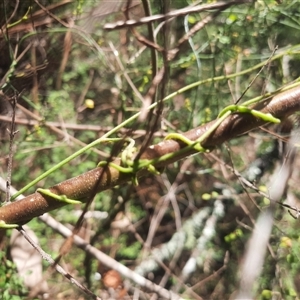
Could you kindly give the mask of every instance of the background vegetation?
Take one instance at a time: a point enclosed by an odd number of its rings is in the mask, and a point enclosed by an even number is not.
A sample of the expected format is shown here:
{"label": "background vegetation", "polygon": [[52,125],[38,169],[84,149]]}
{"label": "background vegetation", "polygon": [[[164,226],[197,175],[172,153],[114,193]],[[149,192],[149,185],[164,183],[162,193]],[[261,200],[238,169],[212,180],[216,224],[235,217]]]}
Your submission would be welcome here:
{"label": "background vegetation", "polygon": [[[0,3],[0,65],[1,161],[0,168],[1,176],[6,179],[8,155],[13,153],[12,184],[18,190],[62,160],[143,109],[143,99],[149,92],[156,69],[166,68],[164,78],[157,87],[153,99],[157,101],[183,88],[185,92],[180,92],[163,103],[163,108],[155,111],[152,120],[148,117],[134,121],[118,132],[117,137],[132,136],[138,149],[153,131],[152,143],[160,142],[169,132],[183,132],[214,119],[222,109],[238,100],[264,65],[264,67],[240,102],[244,102],[264,93],[274,91],[298,78],[300,71],[300,21],[299,0],[283,1],[263,0],[234,4],[216,14],[212,10],[181,15],[168,20],[153,22],[157,45],[166,50],[175,48],[179,40],[197,23],[203,21],[203,28],[184,42],[173,60],[167,61],[165,52],[141,43],[141,36],[150,40],[148,25],[107,30],[104,25],[128,18],[138,20],[146,16],[141,1],[55,1],[2,1]],[[192,156],[168,166],[160,176],[152,175],[139,179],[139,185],[126,184],[98,194],[89,207],[90,215],[84,221],[78,234],[86,241],[139,274],[186,299],[234,299],[240,285],[239,269],[259,212],[270,203],[255,190],[247,189],[232,171],[231,167],[264,192],[274,183],[285,158],[284,149],[292,128],[298,122],[296,114],[283,124],[265,127],[233,140],[215,149],[212,153]],[[254,299],[296,299],[300,293],[298,220],[292,218],[285,208],[277,206],[275,221],[263,268],[254,288]],[[140,287],[98,261],[89,254],[73,245],[60,261],[66,271],[103,299],[163,299],[150,291]],[[20,283],[17,273],[9,259],[10,231],[1,241],[1,258],[0,289],[7,299],[42,298],[47,293],[51,299],[91,299],[43,262],[44,278],[48,285],[48,289],[33,294]],[[25,193],[32,193],[39,187],[46,188],[91,169],[110,155],[114,143],[105,143],[88,151],[53,173]],[[42,249],[56,259],[65,238],[36,218],[27,224],[36,234]],[[72,230],[84,208],[80,205],[69,205],[48,213]],[[199,1],[156,1],[148,1],[152,15],[163,14],[193,5],[200,5]],[[296,157],[293,164],[294,168],[283,200],[289,199],[296,207],[298,199],[299,161]],[[17,131],[11,151],[5,117],[11,117],[13,99],[17,99],[16,120]],[[214,1],[201,1],[201,4],[214,4]],[[5,202],[5,190],[0,197]],[[213,16],[211,21],[206,22],[208,16]]]}

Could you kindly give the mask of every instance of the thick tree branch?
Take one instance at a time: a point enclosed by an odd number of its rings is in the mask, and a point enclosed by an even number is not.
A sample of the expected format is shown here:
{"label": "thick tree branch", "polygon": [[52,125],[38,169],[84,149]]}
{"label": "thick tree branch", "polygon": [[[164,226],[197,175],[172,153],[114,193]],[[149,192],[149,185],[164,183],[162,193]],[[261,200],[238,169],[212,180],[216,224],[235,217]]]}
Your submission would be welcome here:
{"label": "thick tree branch", "polygon": [[[107,167],[103,168],[99,167],[75,177],[60,183],[50,188],[50,192],[60,195],[65,195],[71,199],[76,199],[85,202],[95,191],[100,192],[126,182],[132,179],[132,174],[126,174],[118,171],[115,167]],[[66,203],[57,201],[50,197],[36,192],[19,201],[8,204],[0,208],[0,219],[8,224],[22,224],[42,214],[66,205]],[[231,115],[221,123],[218,127],[201,145],[206,148],[212,149],[226,141],[239,136],[266,123],[250,114],[244,114],[236,113]],[[272,98],[262,101],[253,108],[264,113],[270,113],[278,118],[283,119],[297,111],[300,111],[300,87],[297,87],[278,94]],[[173,154],[170,158],[158,163],[154,164],[157,169],[179,160],[189,155],[197,153],[196,150],[190,149],[187,151],[182,151],[187,148],[184,143],[174,140],[165,140],[157,144],[148,147],[142,155],[140,159],[157,159],[166,154]],[[187,138],[194,141],[198,139],[213,126],[216,120],[212,122],[202,125],[183,134]],[[147,174],[148,170],[141,170],[137,176],[143,176]],[[119,160],[114,162],[120,164]]]}

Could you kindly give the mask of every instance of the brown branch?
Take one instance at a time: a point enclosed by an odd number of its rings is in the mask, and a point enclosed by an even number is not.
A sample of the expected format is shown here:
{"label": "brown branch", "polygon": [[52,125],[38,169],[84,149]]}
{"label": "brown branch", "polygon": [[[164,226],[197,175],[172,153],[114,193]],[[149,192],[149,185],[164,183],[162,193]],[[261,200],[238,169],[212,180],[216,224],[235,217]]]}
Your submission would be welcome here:
{"label": "brown branch", "polygon": [[107,23],[104,27],[104,29],[109,30],[114,30],[126,27],[132,27],[150,23],[157,21],[167,20],[174,17],[183,16],[193,13],[198,13],[204,11],[215,9],[224,9],[229,7],[232,5],[239,4],[252,3],[252,0],[234,0],[236,1],[225,2],[221,2],[210,4],[191,6],[176,10],[170,12],[166,14],[161,14],[145,17],[138,20],[119,21],[115,23]]}
{"label": "brown branch", "polygon": [[[77,131],[90,131],[101,132],[105,133],[112,130],[113,126],[107,126],[95,125],[85,124],[65,123],[41,121],[34,120],[30,119],[20,118],[15,118],[15,124],[30,126],[40,126],[55,127],[67,129]],[[146,136],[146,130],[141,129],[133,130],[129,128],[122,128],[118,133],[125,134],[130,133],[135,136],[139,137],[140,136]],[[11,123],[11,116],[6,116],[0,115],[0,121],[5,121],[3,122]],[[163,137],[167,135],[163,132],[156,131],[154,134],[155,137]]]}
{"label": "brown branch", "polygon": [[[91,196],[94,191],[100,192],[131,180],[133,174],[125,174],[112,167],[101,168],[97,168],[60,183],[50,188],[50,191],[59,195],[66,195],[68,198],[81,200],[83,203]],[[66,205],[66,203],[57,201],[52,198],[36,192],[19,201],[8,204],[0,208],[0,220],[10,224],[22,224],[44,213]],[[203,147],[212,149],[226,141],[239,136],[249,131],[265,124],[266,122],[249,114],[244,114],[236,113],[229,116],[202,144]],[[264,113],[270,113],[276,117],[283,119],[297,111],[300,111],[300,87],[296,87],[265,100],[254,107]],[[166,154],[174,154],[168,159],[153,164],[157,169],[179,160],[189,155],[196,153],[196,150],[190,149],[184,152],[186,145],[179,141],[173,140],[166,140],[154,145],[148,147],[142,155],[141,159],[157,159]],[[184,133],[184,136],[191,140],[197,140],[212,127],[216,120],[215,120]],[[149,172],[146,170],[141,170],[137,176],[145,176]],[[114,163],[120,163],[118,160]]]}
{"label": "brown branch", "polygon": [[[23,19],[21,23],[16,25],[9,28],[8,29],[8,33],[11,34],[30,31],[34,28],[32,27],[36,28],[42,26],[51,24],[54,20],[50,17],[49,16],[49,12],[51,11],[55,12],[56,10],[61,9],[71,3],[72,3],[72,0],[64,0],[60,2],[47,6],[47,7],[32,13],[27,19]],[[0,37],[2,37],[4,31],[5,32],[7,24],[6,24],[1,28],[0,29]],[[55,14],[51,14],[52,17]],[[61,24],[61,20],[57,20],[60,22]],[[36,3],[40,6],[38,2]]]}

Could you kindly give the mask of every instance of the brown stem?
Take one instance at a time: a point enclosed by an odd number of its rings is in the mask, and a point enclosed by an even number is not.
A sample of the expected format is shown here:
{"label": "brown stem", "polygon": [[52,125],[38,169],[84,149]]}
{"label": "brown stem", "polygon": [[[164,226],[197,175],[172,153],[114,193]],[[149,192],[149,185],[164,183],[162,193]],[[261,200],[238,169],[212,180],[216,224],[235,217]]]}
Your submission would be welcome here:
{"label": "brown stem", "polygon": [[[50,188],[50,191],[59,195],[66,195],[68,198],[81,200],[84,203],[94,191],[100,192],[131,180],[132,174],[127,174],[120,172],[114,167],[99,168],[99,167],[58,184]],[[36,192],[19,201],[16,201],[0,208],[0,220],[10,224],[22,224],[44,213],[66,205],[66,203],[57,201],[52,198]],[[211,149],[221,144],[226,141],[239,136],[266,123],[266,122],[249,114],[236,113],[231,115],[226,119],[222,123],[202,144],[203,147]],[[264,113],[270,113],[276,117],[283,119],[297,111],[300,111],[300,86],[281,93],[256,105],[255,109],[259,110]],[[196,150],[191,149],[183,153],[178,151],[183,149],[187,146],[180,141],[172,140],[165,140],[157,144],[148,147],[140,158],[143,159],[158,159],[163,155],[173,153],[171,158],[153,165],[158,168],[179,160],[189,155],[196,153]],[[200,138],[217,121],[215,120],[191,130],[183,134],[187,138],[194,141]],[[147,174],[147,170],[143,170],[139,172],[138,176],[143,176]],[[118,159],[115,163],[120,163]]]}

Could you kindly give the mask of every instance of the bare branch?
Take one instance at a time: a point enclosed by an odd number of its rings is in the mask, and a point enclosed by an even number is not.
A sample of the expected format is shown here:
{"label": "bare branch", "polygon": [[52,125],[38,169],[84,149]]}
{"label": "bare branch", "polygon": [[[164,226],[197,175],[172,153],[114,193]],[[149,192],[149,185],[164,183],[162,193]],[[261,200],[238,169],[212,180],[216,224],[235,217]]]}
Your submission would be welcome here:
{"label": "bare branch", "polygon": [[[142,276],[123,265],[104,253],[100,251],[96,248],[85,242],[82,238],[77,235],[74,235],[74,243],[80,248],[85,251],[89,253],[104,265],[117,271],[126,278],[131,280],[140,286],[146,288],[151,291],[156,293],[165,299],[169,299],[178,300],[183,299],[172,292],[165,289],[160,286],[153,283]],[[58,222],[49,215],[44,215],[39,218],[49,226],[67,238],[73,235],[72,231],[66,227],[62,224]]]}
{"label": "bare branch", "polygon": [[115,23],[107,23],[103,28],[107,30],[112,30],[119,29],[125,27],[129,27],[138,26],[156,21],[167,20],[174,17],[183,16],[193,13],[216,9],[225,9],[233,5],[238,4],[253,3],[249,0],[235,0],[237,1],[225,2],[220,2],[212,4],[203,5],[191,6],[176,10],[170,12],[166,14],[160,14],[142,18],[138,20],[119,21]]}

